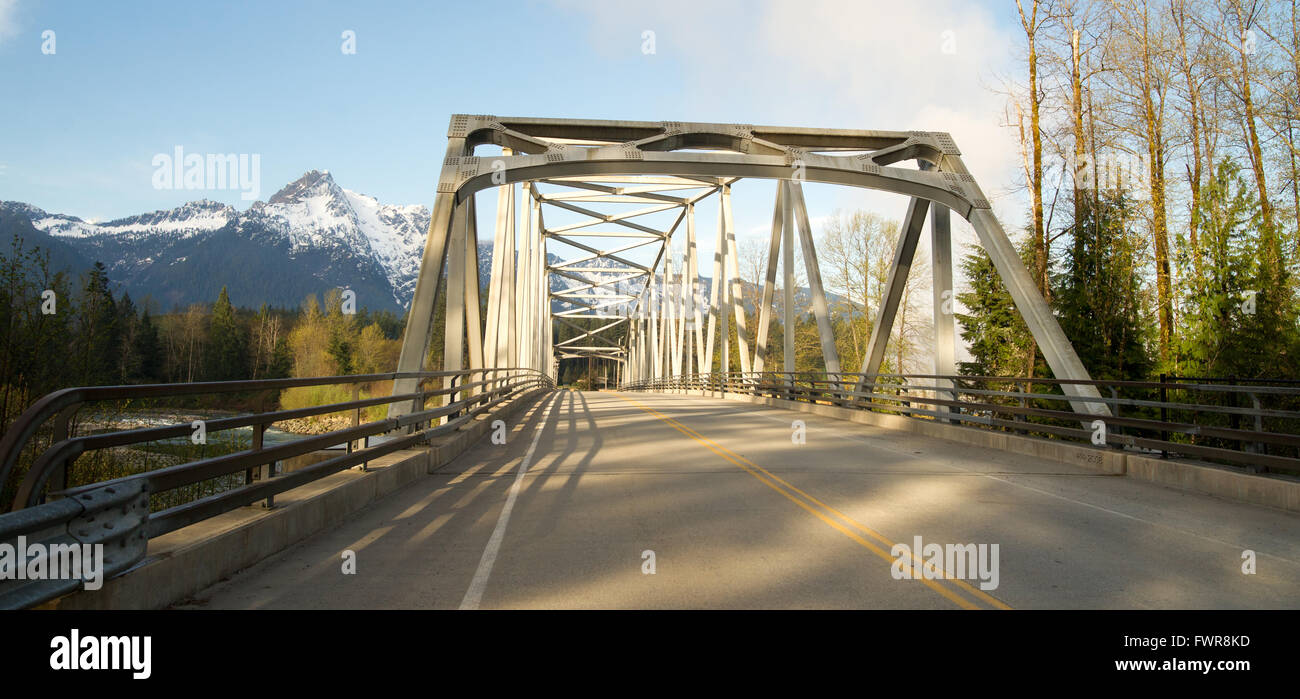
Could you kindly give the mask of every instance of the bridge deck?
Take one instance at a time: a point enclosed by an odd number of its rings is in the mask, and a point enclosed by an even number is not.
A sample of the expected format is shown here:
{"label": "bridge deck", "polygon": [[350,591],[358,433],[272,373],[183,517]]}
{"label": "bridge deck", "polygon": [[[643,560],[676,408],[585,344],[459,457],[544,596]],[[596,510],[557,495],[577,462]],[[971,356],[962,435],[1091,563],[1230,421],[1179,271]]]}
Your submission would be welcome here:
{"label": "bridge deck", "polygon": [[[790,411],[696,397],[558,391],[537,404],[499,447],[486,439],[438,472],[340,524],[203,592],[187,606],[218,608],[785,608],[1236,608],[1300,606],[1300,516],[1088,471],[1083,468]],[[999,544],[998,587],[985,593],[969,582],[897,580],[891,575],[891,544],[915,538],[938,544]],[[356,551],[356,575],[341,574],[342,551]],[[1257,574],[1241,573],[1244,549],[1257,553]],[[806,444],[791,443],[793,420],[806,421]],[[642,552],[655,553],[655,575],[644,574]]]}

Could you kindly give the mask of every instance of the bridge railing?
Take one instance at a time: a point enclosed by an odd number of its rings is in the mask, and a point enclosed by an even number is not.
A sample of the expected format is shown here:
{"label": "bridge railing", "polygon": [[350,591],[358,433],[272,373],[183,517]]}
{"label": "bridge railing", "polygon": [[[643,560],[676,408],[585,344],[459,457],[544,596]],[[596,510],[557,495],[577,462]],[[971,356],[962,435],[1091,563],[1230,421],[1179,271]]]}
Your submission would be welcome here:
{"label": "bridge railing", "polygon": [[[16,547],[20,541],[58,545],[106,544],[105,575],[110,577],[142,559],[149,539],[261,500],[271,508],[275,495],[397,451],[422,445],[513,399],[554,385],[549,377],[535,370],[510,368],[431,372],[397,372],[381,374],[245,381],[70,388],[44,396],[18,418],[0,441],[0,484],[17,482],[10,512],[0,515],[0,543]],[[204,434],[252,427],[252,448],[68,488],[68,474],[79,456],[93,452],[192,435],[192,423],[73,436],[68,425],[74,412],[89,403],[149,398],[157,399],[321,386],[351,386],[353,400],[290,410],[253,413],[204,421]],[[67,593],[81,584],[82,580],[0,580],[0,608],[28,607]],[[351,411],[351,426],[271,446],[264,446],[264,433],[274,422]],[[214,493],[151,513],[150,497],[228,476],[238,481]],[[416,392],[360,399],[362,384],[412,378],[418,379]],[[274,466],[282,460],[340,446],[343,453],[279,476]],[[362,409],[378,405],[400,406],[392,418],[362,422]],[[32,441],[53,422],[49,446],[43,449]]]}
{"label": "bridge railing", "polygon": [[[621,391],[699,391],[740,394],[896,414],[916,419],[942,421],[1035,436],[1105,445],[1165,457],[1172,455],[1196,458],[1251,470],[1300,475],[1300,383],[1269,385],[1247,380],[1164,377],[1158,381],[1085,381],[1036,378],[919,374],[869,376],[855,373],[793,372],[768,371],[689,374],[624,384]],[[1082,402],[1106,405],[1111,415],[1102,417],[1086,416],[1072,410],[1070,404]],[[1061,388],[1070,384],[1096,387],[1099,397],[1065,395]]]}

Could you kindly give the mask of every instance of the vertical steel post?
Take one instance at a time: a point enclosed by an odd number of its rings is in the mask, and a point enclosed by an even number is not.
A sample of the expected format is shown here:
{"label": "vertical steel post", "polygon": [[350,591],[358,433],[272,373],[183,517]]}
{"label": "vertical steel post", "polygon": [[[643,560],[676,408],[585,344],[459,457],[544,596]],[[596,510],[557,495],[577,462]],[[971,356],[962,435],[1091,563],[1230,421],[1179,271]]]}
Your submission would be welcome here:
{"label": "vertical steel post", "polygon": [[811,293],[814,316],[817,322],[820,342],[826,371],[837,376],[841,370],[827,303],[825,295],[809,219],[801,185],[796,182],[789,185],[792,195],[809,287]]}
{"label": "vertical steel post", "polygon": [[769,244],[769,252],[759,310],[759,324],[756,337],[755,355],[753,366],[755,372],[763,372],[765,367],[767,345],[777,273],[782,229],[784,218],[783,210],[786,206],[785,186],[779,181],[776,188],[776,200],[774,205],[772,226]]}
{"label": "vertical steel post", "polygon": [[741,372],[749,372],[751,367],[747,325],[743,297],[743,289],[739,271],[739,257],[731,205],[731,189],[728,183],[721,188],[719,204],[721,212],[726,249],[724,257],[731,309],[734,314],[739,356],[739,364]]}
{"label": "vertical steel post", "polygon": [[[934,341],[934,371],[936,375],[953,376],[957,374],[955,357],[954,288],[953,279],[950,211],[946,206],[932,201],[930,210],[931,226],[931,253]],[[951,379],[935,379],[935,386],[940,389],[946,389],[950,400],[957,401],[954,383]],[[939,413],[949,413],[953,410],[946,406],[938,406]],[[943,422],[952,422],[949,418]]]}
{"label": "vertical steel post", "polygon": [[781,243],[783,250],[782,268],[783,272],[783,311],[784,367],[789,385],[793,387],[795,366],[795,292],[793,224],[792,186],[789,181],[782,181],[785,204],[783,208],[783,233]]}

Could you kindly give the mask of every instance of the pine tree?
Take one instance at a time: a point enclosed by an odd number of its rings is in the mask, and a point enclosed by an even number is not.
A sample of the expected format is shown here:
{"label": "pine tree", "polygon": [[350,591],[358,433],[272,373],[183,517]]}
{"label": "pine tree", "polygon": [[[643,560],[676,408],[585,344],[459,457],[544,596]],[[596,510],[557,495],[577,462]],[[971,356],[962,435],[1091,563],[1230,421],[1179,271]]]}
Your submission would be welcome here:
{"label": "pine tree", "polygon": [[73,349],[75,381],[78,385],[106,385],[114,383],[119,379],[118,365],[120,334],[120,324],[106,269],[102,263],[96,262],[86,275],[75,309],[76,316]]}
{"label": "pine tree", "polygon": [[1058,312],[1058,321],[1092,379],[1148,379],[1152,366],[1146,347],[1147,335],[1140,312],[1142,292],[1138,258],[1127,225],[1130,220],[1130,203],[1122,193],[1085,195],[1074,209],[1080,217],[1073,226],[1073,243],[1064,256],[1063,272],[1058,277],[1052,303]]}
{"label": "pine tree", "polygon": [[163,367],[163,350],[159,337],[157,328],[152,319],[147,308],[140,318],[134,344],[134,353],[138,360],[135,365],[135,373],[129,380],[141,383],[154,383],[163,381],[162,371]]}
{"label": "pine tree", "polygon": [[328,328],[329,337],[326,349],[327,353],[334,363],[336,373],[340,375],[354,374],[358,362],[355,356],[358,331],[355,315],[342,313],[341,292],[338,288],[327,293],[325,300],[326,310],[326,324]]}
{"label": "pine tree", "polygon": [[214,304],[208,332],[207,355],[207,380],[236,380],[248,378],[247,333],[237,317],[228,296],[226,287],[223,286],[217,300]]}
{"label": "pine tree", "polygon": [[277,340],[269,365],[265,369],[263,378],[273,379],[278,378],[286,378],[291,375],[294,359],[292,349],[287,337],[282,335]]}
{"label": "pine tree", "polygon": [[[38,396],[75,383],[72,377],[76,365],[67,358],[71,344],[72,294],[67,278],[62,272],[52,273],[48,251],[38,248],[24,249],[24,240],[16,234],[8,255],[0,249],[0,376],[4,377],[0,384],[0,431]],[[55,312],[46,314],[43,310],[45,291],[52,291]]]}
{"label": "pine tree", "polygon": [[338,375],[349,375],[354,373],[353,354],[353,345],[351,340],[336,332],[332,331],[327,348],[327,353],[334,362],[335,368]]}
{"label": "pine tree", "polygon": [[1198,219],[1201,225],[1199,250],[1202,273],[1188,291],[1184,328],[1177,347],[1175,370],[1186,374],[1261,378],[1294,377],[1300,367],[1297,361],[1300,338],[1297,331],[1297,308],[1275,234],[1265,225],[1257,196],[1233,160],[1223,159],[1203,189]]}
{"label": "pine tree", "polygon": [[139,319],[136,312],[136,308],[128,292],[124,291],[117,304],[118,320],[120,336],[119,351],[117,360],[118,364],[116,370],[118,383],[128,383],[134,380],[138,372],[140,359],[136,351],[137,335],[139,328]]}
{"label": "pine tree", "polygon": [[967,343],[973,362],[960,362],[959,371],[967,375],[1010,376],[1025,376],[1026,370],[1024,358],[1032,345],[1032,336],[1019,314],[1010,295],[1006,290],[991,259],[983,249],[979,249],[963,258],[961,267],[971,286],[971,290],[957,295],[957,299],[967,308],[968,314],[955,314],[961,326],[961,336]]}

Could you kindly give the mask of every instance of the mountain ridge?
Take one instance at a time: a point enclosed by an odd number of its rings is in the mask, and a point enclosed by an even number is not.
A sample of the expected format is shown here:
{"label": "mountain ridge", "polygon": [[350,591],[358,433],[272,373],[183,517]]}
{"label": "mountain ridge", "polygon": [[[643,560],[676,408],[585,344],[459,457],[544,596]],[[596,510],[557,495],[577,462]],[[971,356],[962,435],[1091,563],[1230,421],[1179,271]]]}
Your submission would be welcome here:
{"label": "mountain ridge", "polygon": [[78,272],[99,260],[106,265],[111,279],[138,298],[150,295],[168,308],[210,302],[222,286],[242,305],[298,306],[308,295],[339,286],[357,291],[359,306],[402,312],[413,294],[429,219],[428,207],[381,204],[376,198],[339,187],[327,170],[311,170],[264,201],[256,201],[245,211],[203,198],[179,206],[102,222],[89,222],[77,216],[49,212],[25,202],[0,201],[0,231],[5,231],[7,247],[16,232],[29,244],[49,248],[61,267]]}

